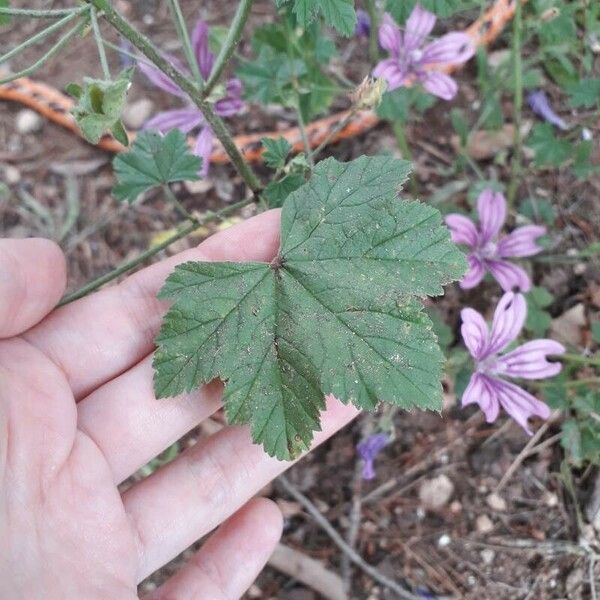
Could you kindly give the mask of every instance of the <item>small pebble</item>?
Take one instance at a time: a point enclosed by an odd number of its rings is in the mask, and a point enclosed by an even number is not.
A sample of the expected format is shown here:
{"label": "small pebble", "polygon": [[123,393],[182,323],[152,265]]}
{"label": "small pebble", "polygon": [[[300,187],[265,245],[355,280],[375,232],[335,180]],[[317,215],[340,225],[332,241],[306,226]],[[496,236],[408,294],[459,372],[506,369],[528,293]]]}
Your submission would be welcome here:
{"label": "small pebble", "polygon": [[444,534],[438,539],[437,543],[438,547],[447,547],[451,542],[452,541],[450,536],[446,534]]}
{"label": "small pebble", "polygon": [[488,533],[492,531],[494,527],[494,525],[490,518],[486,515],[479,515],[476,520],[476,528],[478,532],[483,533]]}
{"label": "small pebble", "polygon": [[486,502],[490,508],[494,510],[503,512],[507,510],[507,505],[506,500],[497,494],[493,493],[486,498]]}
{"label": "small pebble", "polygon": [[29,109],[24,109],[19,111],[16,117],[16,126],[19,133],[23,135],[33,133],[41,129],[43,121],[39,114]]}
{"label": "small pebble", "polygon": [[142,98],[125,106],[122,115],[124,124],[129,128],[136,130],[140,129],[153,113],[154,109],[154,103],[150,100],[146,98]]}
{"label": "small pebble", "polygon": [[7,185],[15,185],[19,183],[21,179],[21,174],[18,168],[17,168],[12,165],[4,165],[3,170],[4,180]]}
{"label": "small pebble", "polygon": [[454,491],[454,484],[444,473],[434,478],[426,480],[422,483],[419,492],[419,498],[423,506],[428,509],[435,510],[443,507],[448,503]]}
{"label": "small pebble", "polygon": [[492,563],[495,557],[495,552],[491,549],[485,549],[480,552],[480,555],[484,564],[488,565]]}

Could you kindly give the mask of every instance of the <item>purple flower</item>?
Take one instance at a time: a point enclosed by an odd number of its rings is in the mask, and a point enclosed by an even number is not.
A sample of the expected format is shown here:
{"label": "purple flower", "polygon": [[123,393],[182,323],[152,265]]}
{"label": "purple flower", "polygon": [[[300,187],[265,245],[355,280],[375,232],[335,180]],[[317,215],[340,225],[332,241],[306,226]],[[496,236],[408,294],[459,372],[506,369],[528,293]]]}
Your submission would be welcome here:
{"label": "purple flower", "polygon": [[542,90],[537,90],[528,94],[527,99],[529,105],[533,112],[547,122],[562,130],[567,130],[570,128],[565,121],[552,110],[546,93]]}
{"label": "purple flower", "polygon": [[365,480],[370,480],[375,477],[374,460],[379,453],[389,442],[389,436],[385,433],[378,433],[369,436],[357,445],[357,451],[364,463],[362,475]]}
{"label": "purple flower", "polygon": [[473,56],[475,48],[469,36],[465,33],[451,32],[429,43],[425,43],[436,22],[436,16],[416,4],[406,23],[404,35],[389,13],[384,15],[379,31],[379,40],[381,47],[389,51],[390,57],[380,62],[373,71],[373,76],[384,78],[387,82],[389,91],[417,80],[430,93],[446,100],[450,100],[456,95],[458,87],[456,81],[448,75],[435,68],[452,63],[463,63]]}
{"label": "purple flower", "polygon": [[[212,129],[206,122],[202,113],[188,101],[187,107],[160,112],[146,122],[144,128],[155,129],[162,133],[166,133],[175,128],[179,128],[186,134],[195,129],[200,129],[196,142],[194,153],[203,159],[200,175],[205,176],[208,171],[214,136]],[[212,71],[215,57],[208,47],[208,25],[200,20],[196,24],[192,33],[191,40],[201,76],[206,82]],[[230,116],[237,113],[243,108],[244,104],[241,98],[242,85],[239,79],[229,79],[225,85],[225,95],[214,103],[214,109],[216,114],[222,117]],[[187,94],[168,77],[154,66],[140,62],[138,67],[155,86],[179,98],[187,100]],[[174,57],[169,56],[168,58],[177,69],[184,73],[188,73],[184,66]]]}
{"label": "purple flower", "polygon": [[364,37],[368,37],[370,33],[371,26],[369,14],[363,9],[357,9],[356,12],[357,18],[357,22],[355,30],[355,35]]}
{"label": "purple flower", "polygon": [[462,406],[477,403],[485,414],[487,422],[494,422],[498,415],[500,406],[531,435],[527,420],[534,414],[546,420],[550,414],[548,406],[512,382],[506,381],[503,377],[514,377],[534,380],[552,377],[560,372],[561,364],[557,362],[552,363],[547,361],[547,355],[557,355],[565,352],[565,348],[558,342],[548,339],[540,339],[528,342],[503,355],[498,354],[516,339],[523,326],[527,312],[525,298],[520,294],[509,292],[503,295],[495,311],[492,326],[490,332],[480,313],[470,308],[466,308],[461,311],[462,324],[461,331],[464,342],[475,362],[475,371],[462,397]]}
{"label": "purple flower", "polygon": [[470,250],[468,257],[469,270],[460,283],[462,289],[471,289],[479,284],[488,270],[506,292],[517,288],[525,293],[531,286],[530,278],[524,269],[505,260],[507,258],[532,256],[544,250],[534,241],[547,232],[544,226],[532,225],[519,227],[509,234],[499,237],[499,233],[505,222],[506,216],[506,200],[501,193],[486,188],[477,198],[477,207],[479,218],[479,228],[468,218],[459,214],[449,214],[444,219],[450,230],[454,243],[466,245]]}

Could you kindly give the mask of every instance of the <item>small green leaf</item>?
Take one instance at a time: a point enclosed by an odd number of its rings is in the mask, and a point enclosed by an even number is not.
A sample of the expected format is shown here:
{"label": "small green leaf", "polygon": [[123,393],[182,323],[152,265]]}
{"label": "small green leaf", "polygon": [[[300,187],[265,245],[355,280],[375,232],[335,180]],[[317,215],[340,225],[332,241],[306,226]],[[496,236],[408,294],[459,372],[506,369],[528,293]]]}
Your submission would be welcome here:
{"label": "small green leaf", "polygon": [[426,294],[441,294],[443,285],[462,276],[466,267],[464,256],[452,242],[437,210],[419,202],[399,200],[396,193],[409,174],[409,163],[388,157],[362,157],[345,164],[330,158],[317,165],[309,182],[290,194],[282,209],[280,251],[272,263],[186,263],[175,268],[159,295],[174,302],[162,323],[154,359],[156,397],[177,396],[219,376],[225,383],[223,402],[229,423],[249,423],[253,439],[278,459],[291,459],[309,447],[314,432],[320,428],[320,415],[327,393],[361,408],[373,409],[383,400],[404,408],[441,409],[442,354],[418,298]]}
{"label": "small green leaf", "polygon": [[119,127],[121,113],[124,106],[134,70],[130,68],[125,70],[113,81],[100,80],[84,78],[83,87],[76,84],[69,84],[67,91],[79,101],[72,110],[75,120],[79,126],[84,137],[91,143],[96,144],[104,134],[115,129],[118,134],[122,133]]}
{"label": "small green leaf", "polygon": [[556,212],[552,203],[545,199],[541,198],[527,198],[519,205],[519,212],[532,221],[537,222],[541,221],[551,226],[554,224],[556,217]]}
{"label": "small green leaf", "polygon": [[588,108],[592,108],[597,106],[600,99],[600,77],[595,78],[584,78],[575,84],[568,87],[567,91],[570,97],[569,100],[569,104],[574,108],[578,108],[583,107]]}
{"label": "small green leaf", "polygon": [[[466,0],[421,0],[420,3],[422,7],[442,18],[448,17],[457,12],[472,7],[473,2]],[[395,20],[402,24],[406,22],[407,19],[417,3],[417,0],[387,0],[386,5],[386,11],[392,14]]]}
{"label": "small green leaf", "polygon": [[293,11],[297,18],[299,24],[305,28],[321,13],[324,18],[325,22],[330,26],[334,28],[341,34],[345,36],[349,36],[354,32],[357,21],[356,13],[354,7],[354,0],[294,0]]}
{"label": "small green leaf", "polygon": [[291,144],[284,137],[280,137],[275,139],[267,138],[262,138],[261,141],[265,149],[263,156],[264,163],[273,169],[278,169],[283,167],[292,148]]}
{"label": "small green leaf", "polygon": [[[5,15],[0,15],[0,26],[7,25],[10,21],[10,17]],[[0,7],[3,8],[8,8],[9,6],[9,0],[0,0]]]}
{"label": "small green leaf", "polygon": [[156,186],[179,181],[194,181],[199,179],[198,173],[202,164],[202,159],[192,154],[188,145],[185,135],[178,129],[173,129],[164,137],[155,131],[145,130],[139,133],[130,151],[117,155],[113,162],[113,167],[118,182],[113,188],[112,193],[117,199],[132,202],[136,200],[139,195]]}
{"label": "small green leaf", "polygon": [[527,305],[527,315],[525,325],[526,329],[531,332],[537,337],[542,337],[546,333],[550,326],[552,321],[551,315],[545,310],[554,300],[553,296],[544,287],[533,287],[530,291],[525,294]]}
{"label": "small green leaf", "polygon": [[526,144],[533,149],[535,153],[535,164],[538,166],[549,166],[558,167],[570,157],[572,152],[572,145],[568,140],[556,137],[552,125],[547,123],[535,124]]}
{"label": "small green leaf", "polygon": [[121,120],[118,120],[111,129],[111,133],[116,140],[125,146],[129,146],[129,139],[126,131]]}
{"label": "small green leaf", "polygon": [[600,344],[600,322],[592,322],[591,324],[591,328],[592,336],[595,342],[599,344]]}
{"label": "small green leaf", "polygon": [[581,464],[583,457],[581,433],[578,423],[574,420],[566,420],[561,427],[562,431],[561,444],[566,451],[568,455],[570,462],[577,466]]}
{"label": "small green leaf", "polygon": [[289,195],[291,193],[305,183],[305,179],[302,175],[296,174],[288,174],[285,177],[278,181],[271,181],[266,187],[263,193],[268,202],[269,208],[280,208]]}

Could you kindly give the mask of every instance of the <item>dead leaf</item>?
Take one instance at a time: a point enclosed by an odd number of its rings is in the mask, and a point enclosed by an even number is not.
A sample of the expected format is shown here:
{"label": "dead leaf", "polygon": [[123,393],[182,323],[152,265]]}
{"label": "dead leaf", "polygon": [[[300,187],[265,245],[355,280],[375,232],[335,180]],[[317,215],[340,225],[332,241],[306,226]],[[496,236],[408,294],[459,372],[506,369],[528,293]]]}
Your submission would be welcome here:
{"label": "dead leaf", "polygon": [[[513,145],[514,135],[514,124],[506,124],[498,130],[480,130],[471,132],[468,137],[466,147],[466,151],[469,156],[475,160],[482,160],[494,158],[501,151],[509,149]],[[451,139],[451,146],[458,152],[461,148],[460,139],[458,135],[453,135]],[[523,121],[521,128],[521,133],[522,137],[526,136],[531,128],[531,121]]]}
{"label": "dead leaf", "polygon": [[583,304],[579,303],[570,308],[561,315],[552,321],[551,328],[551,337],[560,342],[575,346],[578,346],[582,341],[582,329],[586,324],[585,309]]}

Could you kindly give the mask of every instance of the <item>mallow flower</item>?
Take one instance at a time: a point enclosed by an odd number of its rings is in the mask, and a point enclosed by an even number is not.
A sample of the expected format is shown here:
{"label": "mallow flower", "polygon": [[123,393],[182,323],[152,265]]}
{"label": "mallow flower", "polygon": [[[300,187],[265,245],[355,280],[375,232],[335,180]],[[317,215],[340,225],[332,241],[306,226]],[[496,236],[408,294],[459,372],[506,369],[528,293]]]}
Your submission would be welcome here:
{"label": "mallow flower", "polygon": [[388,443],[390,439],[388,434],[382,432],[380,433],[372,434],[366,438],[357,445],[357,451],[363,462],[362,478],[369,481],[375,477],[374,462],[375,458]]}
{"label": "mallow flower", "polygon": [[[203,159],[201,173],[204,177],[208,171],[214,136],[213,132],[200,110],[190,103],[186,93],[161,71],[152,65],[139,61],[139,68],[155,86],[172,95],[187,101],[187,107],[160,112],[146,122],[144,128],[157,130],[161,133],[166,133],[171,130],[177,128],[187,134],[196,128],[199,132],[194,149],[194,153]],[[215,55],[210,51],[208,41],[209,32],[208,25],[203,21],[199,20],[194,27],[191,38],[191,42],[202,78],[206,81],[212,72]],[[241,98],[242,84],[239,79],[233,78],[227,81],[225,85],[225,95],[213,103],[214,112],[222,118],[236,114],[245,106]],[[189,73],[185,67],[175,58],[170,56],[168,58],[177,69],[184,73]]]}
{"label": "mallow flower", "polygon": [[368,37],[370,33],[371,24],[369,14],[365,10],[361,9],[356,10],[357,19],[357,23],[355,29],[355,35],[362,37]]}
{"label": "mallow flower", "polygon": [[555,113],[551,106],[548,98],[546,94],[543,90],[534,90],[527,95],[527,100],[530,107],[534,113],[547,122],[562,130],[568,130],[569,126],[559,115]]}
{"label": "mallow flower", "polygon": [[506,353],[501,354],[517,337],[523,326],[527,312],[525,298],[519,293],[507,292],[502,297],[495,311],[490,331],[481,314],[471,308],[466,308],[461,311],[462,324],[461,331],[464,342],[475,362],[475,370],[462,397],[462,407],[475,403],[479,405],[489,423],[496,421],[501,406],[527,433],[532,434],[527,420],[534,415],[546,420],[551,414],[548,406],[514,383],[505,378],[520,378],[534,380],[553,377],[561,371],[561,363],[547,361],[547,355],[559,355],[565,352],[565,348],[558,342],[548,339],[540,339],[527,342]]}
{"label": "mallow flower", "polygon": [[452,238],[455,243],[467,246],[469,250],[468,258],[469,270],[460,282],[462,289],[472,289],[480,283],[486,272],[490,272],[506,292],[516,289],[525,292],[531,288],[530,278],[524,269],[506,260],[507,258],[528,257],[537,254],[544,249],[536,243],[537,238],[546,233],[546,227],[535,225],[528,225],[517,228],[509,234],[501,236],[500,232],[506,220],[506,199],[502,194],[486,188],[477,198],[477,208],[479,219],[478,226],[466,216],[458,214],[449,214],[444,219],[450,229]]}
{"label": "mallow flower", "polygon": [[473,42],[467,34],[460,32],[450,32],[435,40],[428,43],[426,41],[436,22],[436,16],[416,4],[407,21],[403,32],[388,13],[384,15],[379,30],[379,42],[382,48],[388,51],[390,56],[378,64],[373,71],[373,76],[386,79],[389,91],[416,81],[420,83],[428,92],[445,100],[450,100],[456,95],[458,87],[456,82],[453,78],[438,69],[444,65],[464,63],[473,56],[475,49]]}

